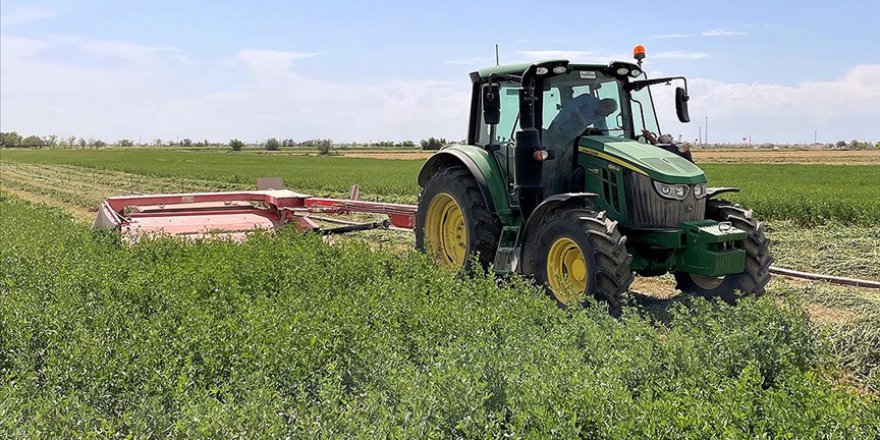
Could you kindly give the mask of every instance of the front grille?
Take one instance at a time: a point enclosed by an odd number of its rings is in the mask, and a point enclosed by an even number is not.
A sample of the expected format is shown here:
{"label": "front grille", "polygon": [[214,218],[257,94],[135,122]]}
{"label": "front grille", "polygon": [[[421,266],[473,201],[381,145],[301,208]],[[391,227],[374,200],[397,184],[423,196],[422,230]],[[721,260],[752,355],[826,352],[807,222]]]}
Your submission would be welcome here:
{"label": "front grille", "polygon": [[695,199],[692,189],[685,200],[672,200],[661,197],[654,188],[652,180],[647,176],[636,173],[628,173],[625,178],[625,189],[627,196],[627,206],[631,227],[660,228],[668,228],[677,227],[682,221],[704,220],[706,198]]}

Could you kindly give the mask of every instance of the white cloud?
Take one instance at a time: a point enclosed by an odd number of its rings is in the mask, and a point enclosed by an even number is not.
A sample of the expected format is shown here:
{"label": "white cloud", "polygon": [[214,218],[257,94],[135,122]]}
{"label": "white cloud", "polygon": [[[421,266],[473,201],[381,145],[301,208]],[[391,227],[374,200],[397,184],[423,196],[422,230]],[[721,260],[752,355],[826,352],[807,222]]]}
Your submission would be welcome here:
{"label": "white cloud", "polygon": [[296,52],[272,50],[250,49],[244,49],[239,52],[239,57],[244,60],[250,65],[259,64],[263,66],[272,66],[285,69],[289,68],[294,61],[302,59],[309,58],[319,55],[318,53],[310,52]]}
{"label": "white cloud", "polygon": [[5,27],[26,24],[45,19],[55,15],[54,11],[42,8],[26,6],[16,8],[10,13],[0,15],[0,26]]}
{"label": "white cloud", "polygon": [[843,77],[828,81],[804,81],[792,86],[766,83],[728,83],[707,79],[696,78],[688,80],[692,123],[685,125],[678,124],[674,114],[673,87],[653,87],[655,102],[663,129],[674,134],[683,133],[688,138],[697,138],[698,126],[704,125],[706,115],[709,119],[710,142],[737,141],[744,137],[751,137],[754,142],[791,142],[812,141],[814,128],[818,130],[821,140],[857,139],[880,140],[880,64],[854,66]]}
{"label": "white cloud", "polygon": [[735,31],[724,29],[714,29],[705,31],[701,34],[702,36],[713,37],[722,37],[739,36],[748,35],[748,32]]}
{"label": "white cloud", "polygon": [[[439,136],[460,140],[465,136],[470,91],[468,81],[364,81],[352,76],[338,82],[304,75],[299,65],[315,57],[316,53],[245,49],[231,57],[205,61],[193,60],[177,49],[145,46],[129,42],[110,42],[57,37],[29,38],[4,35],[0,41],[0,129],[22,133],[70,135],[101,138],[109,142],[121,138],[163,139],[190,138],[221,140],[235,137],[250,141],[274,137],[310,138],[329,137],[339,141],[392,139],[399,140]],[[689,79],[692,124],[680,125],[675,121],[671,87],[655,86],[655,101],[664,131],[694,139],[706,115],[710,120],[710,140],[735,140],[750,135],[754,142],[811,140],[814,128],[824,140],[851,139],[880,139],[880,65],[853,66],[843,77],[826,81],[806,81],[793,85],[723,82],[702,78]],[[590,51],[526,51],[516,54],[526,60],[561,57],[578,62],[606,62],[617,57]],[[107,66],[46,59],[58,48],[84,51],[122,60]]]}
{"label": "white cloud", "polygon": [[748,32],[730,30],[722,28],[717,28],[715,29],[708,30],[699,34],[689,33],[676,33],[656,35],[651,37],[653,39],[675,39],[692,38],[701,36],[706,37],[727,37],[748,35]]}
{"label": "white cloud", "polygon": [[698,59],[707,58],[709,55],[706,53],[701,52],[683,51],[664,51],[652,55],[653,58],[662,59],[694,60]]}
{"label": "white cloud", "polygon": [[[23,133],[71,135],[101,138],[110,141],[120,138],[148,139],[204,138],[223,140],[234,137],[250,140],[264,139],[271,136],[296,138],[329,137],[339,141],[393,139],[418,139],[432,135],[456,139],[465,137],[469,90],[466,82],[410,81],[362,82],[353,77],[339,82],[304,77],[296,69],[298,63],[317,54],[310,52],[292,52],[252,49],[241,50],[233,59],[181,65],[173,60],[180,54],[175,51],[116,42],[98,42],[53,38],[33,39],[3,36],[0,42],[0,129]],[[40,51],[69,46],[80,50],[97,51],[119,57],[126,62],[100,66],[43,61]],[[229,71],[235,72],[240,84],[234,85],[222,81],[210,87],[203,84]],[[147,55],[138,63],[125,61],[133,54]]]}

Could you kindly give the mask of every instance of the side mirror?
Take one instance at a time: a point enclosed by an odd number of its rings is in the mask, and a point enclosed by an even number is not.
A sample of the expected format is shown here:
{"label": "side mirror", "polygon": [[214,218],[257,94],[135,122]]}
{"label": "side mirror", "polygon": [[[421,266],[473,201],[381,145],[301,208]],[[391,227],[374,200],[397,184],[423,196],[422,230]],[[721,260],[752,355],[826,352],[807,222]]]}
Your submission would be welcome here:
{"label": "side mirror", "polygon": [[675,101],[676,109],[677,116],[681,123],[685,123],[690,122],[688,107],[689,96],[683,87],[676,87]]}
{"label": "side mirror", "polygon": [[497,125],[500,121],[500,87],[498,83],[490,83],[482,86],[483,112],[483,116],[484,122],[488,125]]}

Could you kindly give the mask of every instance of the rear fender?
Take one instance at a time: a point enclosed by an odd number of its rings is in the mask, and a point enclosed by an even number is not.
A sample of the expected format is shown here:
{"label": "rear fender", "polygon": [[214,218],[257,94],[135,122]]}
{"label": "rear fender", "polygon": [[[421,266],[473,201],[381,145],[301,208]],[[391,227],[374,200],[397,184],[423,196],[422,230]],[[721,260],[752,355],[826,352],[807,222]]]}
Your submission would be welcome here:
{"label": "rear fender", "polygon": [[469,170],[477,182],[486,205],[489,210],[499,216],[503,223],[508,225],[512,220],[512,215],[505,183],[504,177],[494,157],[487,151],[481,147],[468,145],[452,145],[431,156],[423,166],[418,177],[418,182],[421,187],[425,185],[432,174],[440,169],[451,166],[463,166]]}
{"label": "rear fender", "polygon": [[537,206],[526,222],[521,235],[522,239],[521,244],[523,251],[522,263],[520,266],[521,273],[526,274],[531,274],[535,271],[531,264],[533,259],[525,250],[529,249],[531,241],[535,239],[534,235],[536,234],[540,222],[554,211],[561,209],[574,207],[578,208],[595,209],[594,199],[599,196],[595,193],[590,193],[583,192],[579,193],[568,193],[558,194],[548,198]]}

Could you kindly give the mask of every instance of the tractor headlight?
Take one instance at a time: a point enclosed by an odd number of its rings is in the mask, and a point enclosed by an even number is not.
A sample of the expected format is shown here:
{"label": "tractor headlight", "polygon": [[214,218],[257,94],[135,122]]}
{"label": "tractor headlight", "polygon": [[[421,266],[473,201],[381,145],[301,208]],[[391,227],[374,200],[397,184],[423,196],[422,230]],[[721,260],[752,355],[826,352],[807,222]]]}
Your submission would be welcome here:
{"label": "tractor headlight", "polygon": [[706,194],[706,188],[705,184],[701,183],[694,185],[694,196],[698,199],[703,198]]}
{"label": "tractor headlight", "polygon": [[662,196],[665,198],[671,198],[670,195],[671,195],[672,189],[669,185],[654,181],[654,185],[656,189],[660,194]]}
{"label": "tractor headlight", "polygon": [[684,199],[686,196],[688,191],[688,187],[685,185],[676,185],[674,188],[674,192],[675,198],[680,199]]}
{"label": "tractor headlight", "polygon": [[672,185],[654,181],[655,190],[664,198],[676,200],[684,200],[687,196],[690,189],[689,185],[680,184]]}

